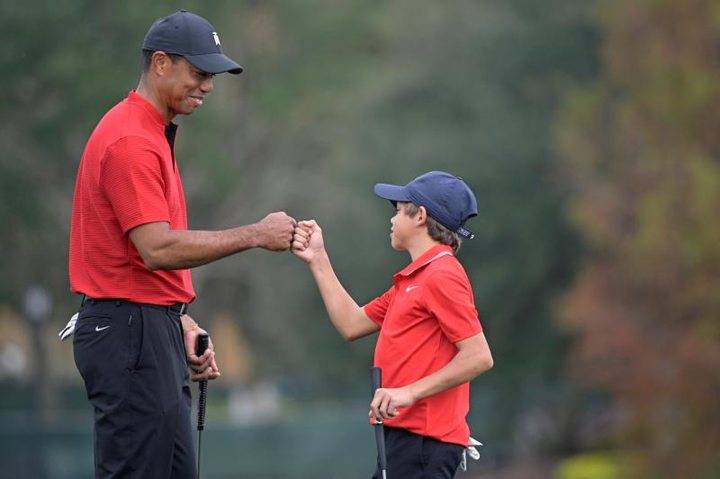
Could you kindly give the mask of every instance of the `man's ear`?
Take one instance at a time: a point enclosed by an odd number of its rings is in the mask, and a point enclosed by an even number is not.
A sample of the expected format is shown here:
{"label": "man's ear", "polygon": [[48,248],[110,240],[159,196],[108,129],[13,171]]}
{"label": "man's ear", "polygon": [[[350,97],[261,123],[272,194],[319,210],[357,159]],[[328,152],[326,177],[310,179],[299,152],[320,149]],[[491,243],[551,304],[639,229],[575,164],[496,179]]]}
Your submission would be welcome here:
{"label": "man's ear", "polygon": [[156,75],[161,76],[165,74],[169,67],[172,62],[171,58],[163,51],[155,51],[152,55],[150,64],[150,68]]}
{"label": "man's ear", "polygon": [[426,224],[427,222],[427,217],[428,217],[426,209],[424,206],[420,206],[418,210],[418,215],[417,213],[416,219],[418,226],[422,226]]}

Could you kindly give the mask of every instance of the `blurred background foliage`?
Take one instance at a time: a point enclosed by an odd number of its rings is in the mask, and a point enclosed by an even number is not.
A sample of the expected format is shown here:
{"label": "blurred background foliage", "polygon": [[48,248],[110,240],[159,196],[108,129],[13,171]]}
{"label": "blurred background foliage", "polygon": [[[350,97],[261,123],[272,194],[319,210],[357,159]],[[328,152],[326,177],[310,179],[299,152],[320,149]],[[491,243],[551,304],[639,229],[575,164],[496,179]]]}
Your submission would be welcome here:
{"label": "blurred background foliage", "polygon": [[[25,477],[91,477],[91,413],[68,344],[59,344],[55,335],[79,304],[67,287],[67,238],[75,172],[84,143],[99,117],[138,83],[141,40],[152,20],[183,7],[209,18],[219,32],[225,51],[247,68],[241,76],[217,76],[214,93],[199,112],[181,119],[177,147],[193,229],[216,229],[254,222],[275,209],[319,221],[340,278],[360,304],[383,292],[408,259],[388,246],[390,207],[371,193],[374,182],[405,182],[433,168],[461,175],[476,191],[481,214],[468,224],[477,236],[458,253],[473,283],[478,309],[495,357],[495,368],[474,382],[470,426],[487,447],[465,476],[510,479],[711,478],[720,477],[720,374],[720,225],[720,142],[720,4],[711,0],[578,1],[574,0],[344,1],[334,0],[140,2],[11,0],[0,3],[0,57],[7,100],[0,105],[0,245],[5,253],[0,266],[0,381],[6,392],[0,399],[0,462],[7,475]],[[346,345],[330,326],[308,271],[290,255],[251,251],[193,270],[198,297],[190,313],[213,334],[224,376],[212,384],[203,465],[207,477],[301,478],[324,471],[328,478],[369,477],[373,462],[372,435],[364,422],[373,337]]]}

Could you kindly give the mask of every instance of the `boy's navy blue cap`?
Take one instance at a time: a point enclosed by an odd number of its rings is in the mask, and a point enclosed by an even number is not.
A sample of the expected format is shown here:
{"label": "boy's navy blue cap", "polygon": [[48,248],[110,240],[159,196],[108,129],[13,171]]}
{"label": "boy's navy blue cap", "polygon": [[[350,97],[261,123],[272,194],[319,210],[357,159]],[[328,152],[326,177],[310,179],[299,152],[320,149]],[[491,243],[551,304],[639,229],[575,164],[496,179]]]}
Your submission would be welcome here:
{"label": "boy's navy blue cap", "polygon": [[214,74],[228,72],[236,75],[243,71],[242,67],[223,53],[219,37],[213,26],[204,18],[184,10],[180,10],[177,12],[157,20],[152,24],[144,39],[142,50],[161,51],[182,56],[198,69],[204,72]]}
{"label": "boy's navy blue cap", "polygon": [[464,223],[470,218],[478,215],[476,198],[468,186],[461,178],[442,171],[431,171],[420,176],[403,186],[379,183],[374,186],[375,194],[394,203],[399,202],[409,202],[426,208],[428,215],[450,230],[465,238],[472,238],[474,234],[464,227]]}

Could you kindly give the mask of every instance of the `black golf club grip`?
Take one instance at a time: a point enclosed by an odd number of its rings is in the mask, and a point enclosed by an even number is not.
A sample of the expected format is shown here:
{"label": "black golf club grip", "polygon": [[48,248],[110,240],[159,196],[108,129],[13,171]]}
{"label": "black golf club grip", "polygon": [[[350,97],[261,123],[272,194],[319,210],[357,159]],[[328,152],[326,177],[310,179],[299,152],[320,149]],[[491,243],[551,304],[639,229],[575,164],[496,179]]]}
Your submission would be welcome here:
{"label": "black golf club grip", "polygon": [[[207,393],[207,380],[203,380],[199,382],[199,390],[200,392],[198,402],[198,407],[197,430],[200,431],[204,430],[206,407]],[[197,356],[201,356],[207,349],[209,345],[209,335],[205,333],[201,333],[197,338],[196,353]]]}
{"label": "black golf club grip", "polygon": [[[384,430],[382,423],[374,425],[376,443],[380,468],[383,478],[386,478],[387,464]],[[382,387],[382,370],[378,367],[373,367],[371,370],[371,379],[372,385],[371,398],[374,398],[376,390]]]}
{"label": "black golf club grip", "polygon": [[371,396],[374,396],[376,390],[382,387],[382,372],[381,368],[377,367],[373,367],[371,370],[372,380],[372,387]]}

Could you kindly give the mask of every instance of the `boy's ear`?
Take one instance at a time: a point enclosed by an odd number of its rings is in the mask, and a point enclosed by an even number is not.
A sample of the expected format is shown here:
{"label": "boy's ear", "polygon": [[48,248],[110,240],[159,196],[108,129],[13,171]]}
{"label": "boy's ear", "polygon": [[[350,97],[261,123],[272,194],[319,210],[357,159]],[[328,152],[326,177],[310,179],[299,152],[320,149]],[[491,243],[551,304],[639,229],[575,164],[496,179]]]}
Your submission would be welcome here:
{"label": "boy's ear", "polygon": [[425,207],[424,206],[420,206],[418,210],[418,213],[416,218],[418,225],[418,226],[422,226],[426,224],[427,222],[427,211]]}

